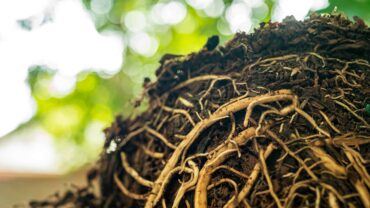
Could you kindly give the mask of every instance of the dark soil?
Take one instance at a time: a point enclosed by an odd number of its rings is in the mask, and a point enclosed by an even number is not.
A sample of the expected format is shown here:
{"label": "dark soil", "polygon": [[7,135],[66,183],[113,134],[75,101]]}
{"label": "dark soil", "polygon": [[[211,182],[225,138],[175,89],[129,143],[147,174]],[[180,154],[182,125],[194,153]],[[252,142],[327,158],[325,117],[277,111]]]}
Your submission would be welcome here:
{"label": "dark soil", "polygon": [[[43,201],[30,202],[32,207],[58,206],[89,207],[170,207],[177,203],[178,207],[370,207],[370,178],[369,173],[370,165],[370,113],[365,109],[370,102],[370,30],[358,17],[354,23],[339,14],[322,16],[314,14],[308,19],[300,22],[289,16],[281,23],[263,23],[251,34],[239,33],[224,46],[218,46],[218,36],[211,37],[201,51],[184,56],[166,54],[161,60],[161,65],[156,72],[157,78],[155,82],[145,81],[144,102],[149,102],[149,109],[138,116],[125,119],[118,117],[111,127],[105,129],[106,139],[103,153],[96,169],[87,174],[89,182],[99,180],[100,195],[94,194],[91,186],[68,192],[64,195]],[[185,189],[182,196],[175,202],[180,189]],[[242,138],[246,129],[251,132],[248,137]],[[205,190],[205,196],[198,190]],[[243,196],[241,190],[247,190]]]}

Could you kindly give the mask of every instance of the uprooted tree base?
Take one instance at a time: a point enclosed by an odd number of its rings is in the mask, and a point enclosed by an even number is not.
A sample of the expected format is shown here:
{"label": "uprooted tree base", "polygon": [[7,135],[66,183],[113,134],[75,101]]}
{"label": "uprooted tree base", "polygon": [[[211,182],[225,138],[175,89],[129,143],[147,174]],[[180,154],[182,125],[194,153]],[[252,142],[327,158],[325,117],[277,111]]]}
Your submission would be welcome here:
{"label": "uprooted tree base", "polygon": [[370,139],[369,113],[364,109],[369,102],[370,86],[370,29],[359,19],[354,24],[341,15],[320,16],[314,15],[302,22],[289,18],[280,23],[266,23],[250,35],[238,34],[224,46],[217,47],[218,41],[217,37],[210,38],[204,48],[199,52],[184,56],[167,55],[162,58],[155,82],[145,81],[145,94],[149,101],[149,109],[141,115],[125,120],[118,117],[113,125],[105,131],[106,135],[105,150],[99,162],[99,168],[89,174],[90,181],[98,177],[101,196],[96,196],[89,187],[73,190],[63,196],[30,203],[35,207],[46,205],[72,205],[78,207],[252,207],[370,207],[369,195],[370,181],[369,171],[370,155],[369,147]]}

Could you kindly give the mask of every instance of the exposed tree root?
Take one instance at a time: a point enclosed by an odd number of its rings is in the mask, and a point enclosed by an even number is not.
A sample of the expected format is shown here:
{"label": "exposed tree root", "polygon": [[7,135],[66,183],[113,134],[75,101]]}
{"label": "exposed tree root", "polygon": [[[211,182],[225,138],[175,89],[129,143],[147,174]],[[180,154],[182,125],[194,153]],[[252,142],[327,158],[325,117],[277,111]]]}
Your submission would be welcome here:
{"label": "exposed tree root", "polygon": [[[106,130],[107,140],[100,164],[100,185],[102,196],[95,207],[137,207],[154,208],[158,207],[191,208],[222,207],[228,208],[247,207],[370,207],[370,152],[370,118],[365,106],[369,105],[370,87],[370,33],[368,27],[350,22],[341,16],[336,15],[324,17],[315,15],[301,23],[289,18],[282,23],[267,23],[251,35],[239,34],[224,46],[213,50],[203,48],[201,52],[184,57],[166,60],[156,72],[158,81],[145,84],[145,92],[149,102],[149,109],[139,116],[122,120],[118,119],[111,128]],[[110,145],[118,147],[111,151]]]}

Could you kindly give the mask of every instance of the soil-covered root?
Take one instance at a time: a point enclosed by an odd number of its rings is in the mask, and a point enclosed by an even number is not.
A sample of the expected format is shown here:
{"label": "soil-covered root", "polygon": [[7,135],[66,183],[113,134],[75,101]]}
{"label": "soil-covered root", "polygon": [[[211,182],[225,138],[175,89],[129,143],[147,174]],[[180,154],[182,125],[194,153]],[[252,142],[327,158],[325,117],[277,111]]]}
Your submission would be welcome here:
{"label": "soil-covered root", "polygon": [[[265,23],[252,34],[238,34],[224,46],[210,47],[217,38],[212,37],[201,51],[187,56],[166,55],[162,58],[155,82],[145,82],[145,97],[150,109],[138,116],[125,119],[118,117],[111,127],[105,130],[107,139],[98,169],[101,194],[90,207],[193,207],[197,208],[214,207],[234,208],[239,207],[369,207],[370,169],[370,114],[365,108],[369,105],[370,85],[370,29],[360,21],[353,23],[341,15],[336,14],[323,16],[313,14],[309,19],[301,22],[288,17],[281,23]],[[78,196],[69,201],[78,207],[86,202],[76,203],[83,198]]]}

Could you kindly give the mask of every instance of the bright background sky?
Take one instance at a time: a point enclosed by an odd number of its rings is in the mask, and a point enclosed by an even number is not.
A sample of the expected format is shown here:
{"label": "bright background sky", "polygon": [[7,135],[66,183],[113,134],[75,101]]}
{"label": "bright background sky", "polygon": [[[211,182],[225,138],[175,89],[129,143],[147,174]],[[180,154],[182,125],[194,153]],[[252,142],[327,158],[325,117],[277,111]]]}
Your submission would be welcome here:
{"label": "bright background sky", "polygon": [[[281,21],[285,16],[292,15],[299,20],[303,20],[309,12],[327,8],[329,4],[328,0],[281,0],[273,1],[253,0],[234,0],[229,3],[219,0],[158,1],[156,4],[133,0],[126,3],[110,0],[84,0],[85,4],[79,0],[0,0],[0,171],[61,173],[69,168],[61,168],[65,161],[77,160],[82,165],[98,156],[104,136],[101,130],[113,120],[113,115],[120,112],[127,113],[129,102],[119,103],[120,97],[111,94],[127,93],[132,96],[138,93],[144,76],[153,76],[157,61],[162,54],[168,52],[185,53],[199,49],[207,37],[213,34],[219,34],[223,40],[230,39],[231,35],[239,31],[251,32],[261,21],[266,21],[269,17],[274,21]],[[32,89],[27,81],[30,67],[36,66],[52,69],[53,73],[46,80],[39,79]],[[86,106],[80,103],[87,102],[80,97],[86,95],[103,101]],[[64,134],[74,124],[82,129],[73,130],[73,136]],[[82,141],[71,143],[67,138],[84,137]],[[84,157],[83,148],[93,152],[92,157]],[[118,110],[111,111],[113,105],[119,106]],[[85,115],[86,119],[81,123],[80,115]],[[71,102],[72,97],[81,106]],[[25,128],[18,127],[24,123]],[[59,126],[66,127],[60,131]]]}
{"label": "bright background sky", "polygon": [[[50,87],[54,89],[56,94],[64,95],[73,90],[76,75],[83,70],[92,68],[101,70],[110,74],[114,74],[119,70],[122,63],[123,51],[123,41],[119,34],[99,34],[96,30],[93,20],[84,8],[81,1],[73,0],[54,1],[49,0],[13,0],[9,1],[0,1],[0,69],[2,74],[0,78],[0,96],[2,101],[0,111],[0,137],[15,129],[19,124],[26,121],[32,117],[36,107],[33,103],[29,88],[25,82],[29,67],[35,65],[43,65],[59,70]],[[30,17],[34,26],[31,31],[26,30],[20,26],[19,21]]]}

